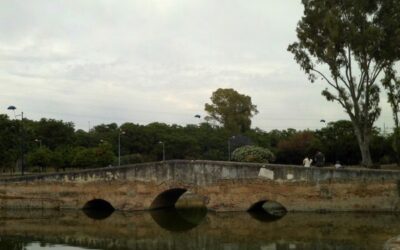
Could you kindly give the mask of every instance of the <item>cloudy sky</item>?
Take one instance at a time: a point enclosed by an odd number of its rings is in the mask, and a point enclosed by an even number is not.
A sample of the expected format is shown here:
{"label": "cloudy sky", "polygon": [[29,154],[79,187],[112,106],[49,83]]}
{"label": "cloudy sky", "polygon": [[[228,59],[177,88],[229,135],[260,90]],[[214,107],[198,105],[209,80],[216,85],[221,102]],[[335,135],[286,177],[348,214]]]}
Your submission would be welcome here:
{"label": "cloudy sky", "polygon": [[[337,104],[327,102],[320,94],[325,85],[321,82],[311,84],[286,49],[288,44],[296,40],[295,29],[303,10],[300,0],[120,0],[38,0],[32,1],[14,0],[0,2],[0,113],[8,113],[7,106],[13,105],[27,117],[36,120],[42,117],[60,119],[74,122],[77,128],[87,129],[95,124],[115,122],[119,124],[126,122],[145,124],[155,121],[181,125],[199,123],[194,115],[199,114],[204,117],[204,105],[217,88],[234,88],[239,92],[250,96],[260,112],[253,120],[253,126],[266,130],[292,127],[298,129],[314,129],[323,126],[319,119],[331,121],[347,117]],[[390,110],[386,104],[377,126],[392,125]]]}

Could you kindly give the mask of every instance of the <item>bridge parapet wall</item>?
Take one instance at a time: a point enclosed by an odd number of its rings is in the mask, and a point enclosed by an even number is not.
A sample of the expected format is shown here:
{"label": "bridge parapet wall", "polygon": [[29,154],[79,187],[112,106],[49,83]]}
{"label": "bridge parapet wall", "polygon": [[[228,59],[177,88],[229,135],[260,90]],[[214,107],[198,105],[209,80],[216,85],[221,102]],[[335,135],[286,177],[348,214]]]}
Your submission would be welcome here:
{"label": "bridge parapet wall", "polygon": [[163,194],[167,194],[167,198],[175,202],[182,193],[200,196],[207,208],[218,211],[243,211],[249,209],[253,204],[269,200],[278,202],[291,211],[314,211],[318,210],[335,211],[400,211],[400,171],[389,171],[360,169],[305,168],[301,166],[224,162],[175,160],[170,161],[129,165],[125,166],[84,170],[80,171],[17,177],[5,179],[0,179],[0,208],[82,208],[89,202],[95,200],[105,200],[118,210],[140,210],[152,208],[153,203]]}
{"label": "bridge parapet wall", "polygon": [[294,181],[316,182],[333,181],[375,181],[400,180],[400,171],[363,169],[347,169],[317,168],[315,167],[307,168],[295,165],[263,164],[208,161],[170,160],[172,161],[146,163],[113,167],[90,169],[72,172],[66,172],[46,174],[21,176],[3,179],[0,179],[0,184],[22,182],[78,182],[76,183],[99,181],[111,181],[115,180],[165,182],[166,181],[176,181],[192,185],[208,185],[220,180],[235,179],[252,179],[257,178],[268,179],[279,182]]}

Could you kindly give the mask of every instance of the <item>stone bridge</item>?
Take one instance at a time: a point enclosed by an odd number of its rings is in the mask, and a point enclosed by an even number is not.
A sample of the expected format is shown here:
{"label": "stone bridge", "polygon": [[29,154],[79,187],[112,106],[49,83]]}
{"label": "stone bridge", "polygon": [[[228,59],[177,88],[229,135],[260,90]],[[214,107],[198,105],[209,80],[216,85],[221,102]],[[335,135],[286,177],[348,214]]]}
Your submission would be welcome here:
{"label": "stone bridge", "polygon": [[400,171],[357,169],[332,169],[282,165],[203,161],[174,160],[162,162],[138,164],[116,167],[92,169],[75,172],[68,172],[9,178],[0,180],[0,208],[33,208],[78,209],[106,205],[122,211],[142,210],[183,205],[190,199],[192,205],[205,205],[209,210],[220,211],[245,211],[262,205],[268,201],[273,201],[283,206],[289,211],[400,211]]}

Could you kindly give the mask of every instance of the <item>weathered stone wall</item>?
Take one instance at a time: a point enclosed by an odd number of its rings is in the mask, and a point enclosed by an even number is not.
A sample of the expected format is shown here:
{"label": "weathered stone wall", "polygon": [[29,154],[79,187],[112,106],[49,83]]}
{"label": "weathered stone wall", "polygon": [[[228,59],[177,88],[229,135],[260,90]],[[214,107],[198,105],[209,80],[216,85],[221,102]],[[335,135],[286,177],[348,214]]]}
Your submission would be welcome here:
{"label": "weathered stone wall", "polygon": [[119,210],[138,210],[149,209],[156,197],[167,190],[179,188],[187,190],[190,194],[194,194],[201,198],[209,209],[220,211],[241,211],[249,209],[254,203],[263,200],[272,200],[278,202],[291,211],[400,211],[399,189],[400,171],[395,171],[306,168],[297,166],[251,164],[224,162],[196,161],[168,161],[162,162],[141,164],[112,168],[107,168],[81,171],[77,172],[20,177],[0,180],[0,207],[5,208],[15,207],[28,208],[82,208],[89,201],[96,199],[102,199],[107,201],[115,208]]}

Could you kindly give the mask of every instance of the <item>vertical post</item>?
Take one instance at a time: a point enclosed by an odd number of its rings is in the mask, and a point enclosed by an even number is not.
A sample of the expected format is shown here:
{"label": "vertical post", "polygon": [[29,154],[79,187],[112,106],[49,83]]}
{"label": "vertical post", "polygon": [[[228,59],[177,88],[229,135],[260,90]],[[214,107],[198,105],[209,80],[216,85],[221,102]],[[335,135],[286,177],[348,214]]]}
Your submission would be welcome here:
{"label": "vertical post", "polygon": [[120,166],[120,162],[121,164],[120,159],[121,155],[120,157],[121,151],[120,142],[121,134],[121,130],[119,130],[118,135],[118,166]]}
{"label": "vertical post", "polygon": [[23,129],[24,131],[23,126],[23,112],[21,112],[21,130],[20,134],[21,142],[21,174],[24,175],[24,144]]}
{"label": "vertical post", "polygon": [[229,138],[228,141],[228,161],[231,161],[231,153],[230,150],[231,152],[230,147],[230,139],[232,138]]}
{"label": "vertical post", "polygon": [[39,150],[42,146],[42,140],[38,139],[34,139],[36,140],[34,141],[39,143]]}
{"label": "vertical post", "polygon": [[159,141],[158,144],[162,144],[163,150],[162,148],[163,152],[161,153],[163,153],[162,160],[165,161],[165,145],[163,141]]}
{"label": "vertical post", "polygon": [[125,133],[126,132],[120,129],[118,131],[118,166],[120,166],[121,162],[121,134],[124,135]]}
{"label": "vertical post", "polygon": [[163,161],[165,161],[165,144],[166,143],[162,142],[163,148]]}

